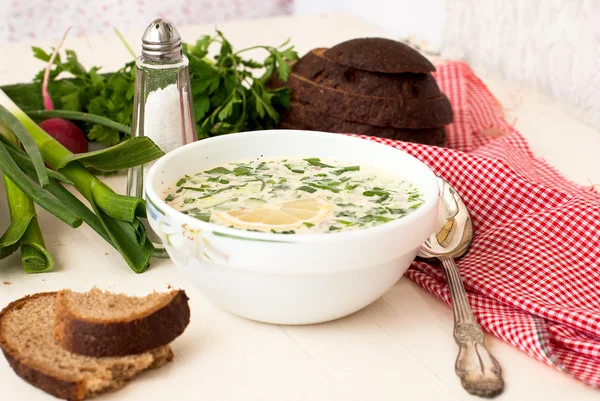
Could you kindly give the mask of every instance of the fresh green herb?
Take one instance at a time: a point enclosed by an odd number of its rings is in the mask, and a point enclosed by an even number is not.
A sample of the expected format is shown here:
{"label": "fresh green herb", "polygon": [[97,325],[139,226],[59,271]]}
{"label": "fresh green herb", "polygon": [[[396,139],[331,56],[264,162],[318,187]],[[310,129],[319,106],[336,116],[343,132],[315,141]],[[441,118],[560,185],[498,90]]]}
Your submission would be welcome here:
{"label": "fresh green herb", "polygon": [[341,190],[331,187],[327,186],[329,185],[324,185],[313,183],[309,183],[308,185],[312,186],[312,187],[330,191],[335,193],[339,193],[340,191]]}
{"label": "fresh green herb", "polygon": [[277,183],[273,180],[270,179],[265,182],[268,184],[274,185]]}
{"label": "fresh green herb", "polygon": [[174,200],[176,198],[171,194],[169,194],[165,199],[166,202],[170,202]]}
{"label": "fresh green herb", "polygon": [[287,180],[286,178],[282,178],[276,183],[281,184],[282,184],[288,181]]}
{"label": "fresh green herb", "polygon": [[233,189],[237,189],[243,187],[244,187],[248,184],[243,184],[241,185],[234,185],[218,189],[213,191],[206,195],[200,197],[197,199],[204,199],[215,195],[219,193]]}
{"label": "fresh green herb", "polygon": [[342,207],[357,207],[357,205],[350,203],[336,203],[337,206]]}
{"label": "fresh green herb", "polygon": [[266,186],[266,182],[263,180],[259,178],[254,178],[256,179],[252,179],[245,181],[248,182],[260,182],[261,184],[260,192],[264,190]]}
{"label": "fresh green herb", "polygon": [[205,192],[206,190],[204,188],[200,187],[195,187],[185,186],[180,187],[185,190],[187,190],[199,192]]}
{"label": "fresh green herb", "polygon": [[356,214],[355,212],[347,211],[341,211],[343,212],[336,213],[336,217],[350,217],[354,218]]}
{"label": "fresh green herb", "polygon": [[230,182],[229,180],[225,179],[220,179],[219,182],[221,184],[229,184]]}
{"label": "fresh green herb", "polygon": [[241,166],[239,167],[234,168],[233,172],[235,176],[242,176],[250,174],[251,170],[250,168]]}
{"label": "fresh green herb", "polygon": [[198,199],[196,198],[185,198],[183,202],[183,204],[188,204],[193,203]]}
{"label": "fresh green herb", "polygon": [[303,186],[298,187],[297,190],[299,190],[304,191],[309,193],[313,193],[317,191],[318,190],[312,187],[303,185]]}
{"label": "fresh green herb", "polygon": [[305,170],[300,168],[294,167],[287,163],[285,163],[284,166],[289,170],[295,173],[303,174],[305,171]]}
{"label": "fresh green herb", "polygon": [[415,204],[410,206],[409,209],[412,210],[416,209],[421,206],[424,202],[422,201],[420,202],[419,202]]}
{"label": "fresh green herb", "polygon": [[340,175],[344,173],[344,172],[353,171],[358,171],[360,170],[360,166],[348,166],[340,169],[331,171],[331,174],[338,175]]}
{"label": "fresh green herb", "polygon": [[309,176],[307,176],[302,178],[301,177],[300,181],[306,181],[311,179],[311,177]]}
{"label": "fresh green herb", "polygon": [[370,197],[373,196],[389,196],[390,194],[389,192],[379,189],[374,189],[372,190],[368,190],[363,192],[363,195],[366,196]]}
{"label": "fresh green herb", "polygon": [[329,231],[340,231],[341,229],[341,227],[335,226],[331,226],[330,228],[329,226]]}
{"label": "fresh green herb", "polygon": [[314,224],[309,222],[303,222],[304,225],[308,228],[310,228],[314,226]]}
{"label": "fresh green herb", "polygon": [[[194,45],[184,44],[184,53],[188,58],[195,116],[200,139],[210,136],[242,131],[273,128],[279,122],[279,113],[290,105],[290,90],[286,87],[272,89],[266,84],[276,72],[281,82],[286,82],[290,72],[289,62],[299,57],[287,41],[278,47],[266,46],[254,46],[236,51],[219,30],[214,36],[202,36]],[[100,67],[93,67],[88,70],[80,63],[74,50],[66,50],[64,58],[57,54],[50,77],[49,89],[56,111],[80,111],[106,117],[120,125],[131,126],[135,73],[135,61],[129,62],[116,72],[100,74]],[[86,119],[83,125],[90,140],[95,140],[109,146],[117,144],[128,136],[128,132]],[[9,96],[25,100],[18,104],[25,109],[26,103],[34,104],[37,109],[43,109],[39,86],[44,74],[43,69],[35,77],[36,83],[31,85],[31,91],[35,93],[34,101],[28,101],[22,86],[5,87]],[[266,58],[259,62],[243,57],[243,53],[260,48],[267,53]],[[32,47],[34,57],[46,62],[50,60],[50,54],[37,47]],[[213,44],[219,46],[213,61],[208,55],[209,49]],[[61,79],[64,74],[70,74],[70,78]],[[262,71],[262,76],[254,77]]]}
{"label": "fresh green herb", "polygon": [[327,174],[323,173],[318,173],[320,174],[315,174],[315,177],[327,177]]}
{"label": "fresh green herb", "polygon": [[326,168],[334,168],[334,166],[328,165],[324,163],[321,162],[319,158],[308,158],[303,160],[314,166]]}
{"label": "fresh green herb", "polygon": [[351,226],[356,224],[356,223],[344,220],[338,219],[335,221],[346,226]]}
{"label": "fresh green herb", "polygon": [[381,203],[388,199],[391,196],[387,194],[386,194],[384,195],[383,195],[375,202],[380,203]]}
{"label": "fresh green herb", "polygon": [[217,167],[212,169],[204,172],[207,174],[212,175],[230,174],[231,172],[231,171],[224,167]]}
{"label": "fresh green herb", "polygon": [[183,185],[183,184],[187,182],[187,177],[182,177],[184,178],[179,179],[176,184],[177,187],[179,187]]}

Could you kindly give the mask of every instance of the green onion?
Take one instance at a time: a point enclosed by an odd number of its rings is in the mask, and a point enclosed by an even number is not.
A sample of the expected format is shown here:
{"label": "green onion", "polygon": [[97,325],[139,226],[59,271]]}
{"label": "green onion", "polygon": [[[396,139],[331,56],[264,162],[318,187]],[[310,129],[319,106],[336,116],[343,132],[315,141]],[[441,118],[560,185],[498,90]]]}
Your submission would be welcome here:
{"label": "green onion", "polygon": [[311,187],[327,190],[335,193],[339,193],[340,191],[340,190],[326,185],[322,185],[313,183],[309,183],[308,185],[313,186]]}
{"label": "green onion", "polygon": [[[78,208],[92,224],[97,225],[94,229],[99,232],[103,230],[110,243],[119,251],[130,268],[138,273],[143,272],[148,266],[153,249],[151,242],[146,236],[145,229],[138,219],[146,216],[144,199],[118,195],[85,168],[83,164],[105,171],[111,171],[144,162],[150,161],[164,154],[148,137],[130,139],[114,147],[95,152],[74,155],[48,134],[20,109],[14,103],[4,92],[0,90],[0,105],[4,106],[17,120],[1,118],[11,131],[19,131],[32,139],[38,147],[44,161],[51,167],[57,170],[74,183],[76,189],[89,201],[96,219],[90,219],[91,210]],[[35,187],[20,188],[37,203],[43,206],[40,199],[35,197]],[[58,206],[49,212],[57,214]],[[5,162],[1,169],[6,175]],[[0,162],[7,158],[0,155]],[[28,153],[34,163],[33,156]],[[18,138],[22,143],[24,139]],[[64,203],[59,202],[64,208]],[[69,213],[75,213],[69,209]],[[9,176],[13,182],[17,183]]]}
{"label": "green onion", "polygon": [[176,198],[171,194],[169,194],[165,199],[166,202],[170,202],[174,200]]}
{"label": "green onion", "polygon": [[301,186],[296,189],[299,190],[304,191],[309,193],[313,193],[317,191],[318,190],[314,188],[309,186]]}
{"label": "green onion", "polygon": [[207,174],[213,175],[218,174],[229,174],[232,172],[226,168],[222,167],[217,167],[212,169],[204,172]]}
{"label": "green onion", "polygon": [[29,117],[43,119],[55,117],[71,120],[76,120],[90,122],[108,127],[120,132],[130,135],[131,131],[130,127],[126,125],[118,123],[107,118],[98,115],[76,111],[66,110],[29,110],[25,112]]}
{"label": "green onion", "polygon": [[79,226],[82,222],[81,218],[71,210],[46,192],[35,183],[24,173],[10,156],[3,142],[0,142],[0,169],[9,180],[17,187],[43,208],[57,217],[67,224],[74,228]]}
{"label": "green onion", "polygon": [[344,172],[353,171],[358,171],[360,170],[360,166],[346,166],[348,167],[344,167],[338,170],[335,170],[331,171],[331,174],[338,175],[340,175],[344,173]]}
{"label": "green onion", "polygon": [[182,177],[184,178],[179,179],[176,184],[177,187],[179,187],[183,185],[187,181],[187,177]]}
{"label": "green onion", "polygon": [[234,168],[233,172],[235,176],[242,176],[250,174],[251,171],[250,168],[241,166],[242,167],[238,167]]}
{"label": "green onion", "polygon": [[[21,143],[29,155],[34,166],[37,174],[38,181],[43,188],[48,185],[49,181],[44,162],[40,150],[35,142],[28,133],[26,127],[19,123],[19,119],[8,110],[2,106],[2,98],[0,97],[0,125],[0,133],[5,133],[8,135],[7,131],[11,131]],[[3,91],[0,90],[0,95],[6,96]]]}
{"label": "green onion", "polygon": [[372,189],[374,190],[368,190],[363,192],[363,195],[366,196],[370,197],[371,196],[388,196],[390,195],[389,192],[382,190],[376,189]]}
{"label": "green onion", "polygon": [[[242,184],[244,185],[240,185],[236,186],[234,185],[218,189],[218,190],[213,191],[210,193],[206,195],[200,197],[197,199],[202,199],[207,198],[219,193],[229,190],[239,188],[244,187],[248,184]],[[186,189],[188,189],[199,190],[191,187],[187,188],[186,186]]]}
{"label": "green onion", "polygon": [[[45,272],[54,270],[54,261],[51,255],[46,251],[44,241],[39,226],[33,201],[16,185],[5,175],[3,175],[11,223],[6,232],[0,238],[0,259],[9,255],[14,252],[17,248],[21,247],[21,261],[26,273]],[[16,138],[8,132],[4,132],[1,136],[5,139],[11,142],[16,142]],[[33,162],[24,156],[30,162],[28,165],[32,172],[36,172]]]}
{"label": "green onion", "polygon": [[308,228],[314,227],[314,224],[309,222],[303,222],[304,225]]}
{"label": "green onion", "polygon": [[287,163],[285,163],[284,166],[289,170],[295,173],[302,174],[306,171],[305,170],[300,168],[294,167]]}
{"label": "green onion", "polygon": [[[35,167],[28,154],[17,148],[14,144],[10,143],[6,137],[0,134],[0,140],[4,141],[6,145],[6,149],[10,155],[19,167],[24,170],[32,171],[35,176]],[[63,175],[55,171],[56,170],[46,169],[49,178],[53,178],[66,184],[73,185],[73,182]]]}
{"label": "green onion", "polygon": [[324,163],[321,162],[319,158],[308,158],[303,160],[314,166],[328,168],[334,168],[334,166],[328,165]]}

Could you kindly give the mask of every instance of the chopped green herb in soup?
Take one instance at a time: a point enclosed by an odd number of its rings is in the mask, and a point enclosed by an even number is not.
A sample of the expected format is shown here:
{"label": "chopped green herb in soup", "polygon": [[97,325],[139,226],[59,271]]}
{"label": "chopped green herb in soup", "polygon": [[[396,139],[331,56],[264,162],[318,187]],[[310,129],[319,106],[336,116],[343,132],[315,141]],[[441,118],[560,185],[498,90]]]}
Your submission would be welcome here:
{"label": "chopped green herb in soup", "polygon": [[422,205],[423,199],[417,188],[401,178],[367,166],[327,161],[316,158],[309,158],[301,160],[255,160],[231,163],[215,167],[205,171],[182,177],[164,193],[164,199],[168,204],[184,213],[201,220],[225,226],[252,231],[274,232],[283,234],[324,233],[355,230],[375,226],[404,217]]}

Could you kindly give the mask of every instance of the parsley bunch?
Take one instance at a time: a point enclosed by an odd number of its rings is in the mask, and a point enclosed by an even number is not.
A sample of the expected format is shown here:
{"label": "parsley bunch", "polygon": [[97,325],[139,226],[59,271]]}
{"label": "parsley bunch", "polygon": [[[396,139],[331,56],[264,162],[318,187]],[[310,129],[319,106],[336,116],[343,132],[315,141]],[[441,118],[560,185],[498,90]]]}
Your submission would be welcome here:
{"label": "parsley bunch", "polygon": [[[288,88],[268,89],[265,85],[275,71],[281,81],[286,82],[291,70],[287,62],[298,58],[297,54],[287,42],[278,47],[264,46],[255,46],[236,51],[219,30],[215,36],[203,36],[192,46],[187,44],[183,45],[184,54],[188,57],[196,123],[199,139],[211,136],[242,131],[273,128],[279,122],[279,112],[289,106],[290,93]],[[115,73],[99,74],[100,67],[95,66],[88,70],[81,64],[73,50],[66,50],[64,59],[57,55],[50,77],[49,91],[56,110],[68,110],[85,112],[102,116],[122,124],[131,126],[135,76],[135,61],[129,62]],[[124,140],[126,135],[112,128],[86,121],[84,128],[89,139],[111,146]],[[243,52],[261,48],[268,53],[262,62],[242,58]],[[51,55],[38,47],[32,47],[34,56],[47,63]],[[216,44],[221,46],[214,59],[208,57],[209,47]],[[35,82],[42,82],[44,70],[35,76]],[[55,79],[64,72],[72,76],[67,79]],[[258,78],[253,74],[263,72]]]}
{"label": "parsley bunch", "polygon": [[[288,108],[290,104],[290,93],[289,88],[268,89],[265,85],[275,71],[281,81],[286,83],[291,69],[287,62],[299,58],[292,46],[288,46],[289,40],[278,47],[264,46],[255,46],[235,51],[219,30],[215,36],[202,36],[193,47],[184,44],[184,52],[190,60],[189,64],[197,129],[199,138],[242,131],[273,128],[279,121],[279,111],[283,108]],[[242,58],[242,53],[255,49],[264,49],[268,55],[262,62]],[[209,47],[215,43],[220,44],[220,50],[213,60],[208,58]],[[259,79],[253,74],[258,70],[265,70]]]}

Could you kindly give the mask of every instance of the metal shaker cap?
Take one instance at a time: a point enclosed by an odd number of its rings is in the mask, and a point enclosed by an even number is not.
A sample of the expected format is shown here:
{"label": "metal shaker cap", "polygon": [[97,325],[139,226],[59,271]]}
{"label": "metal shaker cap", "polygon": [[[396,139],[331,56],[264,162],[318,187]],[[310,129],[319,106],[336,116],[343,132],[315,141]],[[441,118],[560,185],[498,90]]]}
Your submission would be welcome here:
{"label": "metal shaker cap", "polygon": [[142,56],[147,59],[157,61],[177,61],[181,60],[183,56],[182,47],[182,42],[180,34],[171,22],[159,18],[153,21],[146,29],[142,37]]}

